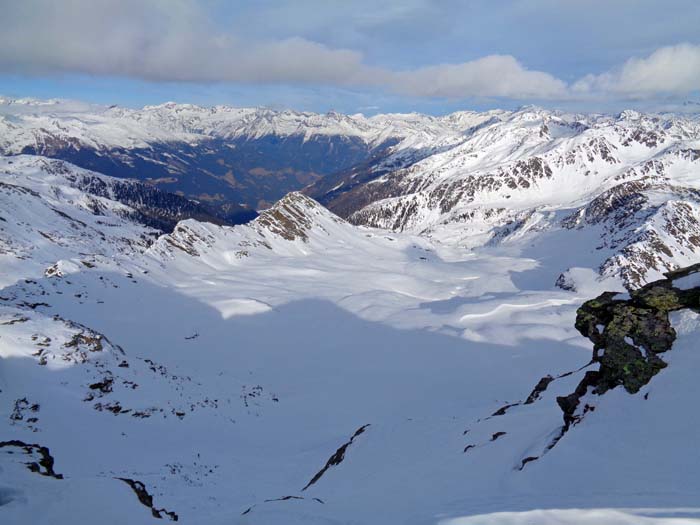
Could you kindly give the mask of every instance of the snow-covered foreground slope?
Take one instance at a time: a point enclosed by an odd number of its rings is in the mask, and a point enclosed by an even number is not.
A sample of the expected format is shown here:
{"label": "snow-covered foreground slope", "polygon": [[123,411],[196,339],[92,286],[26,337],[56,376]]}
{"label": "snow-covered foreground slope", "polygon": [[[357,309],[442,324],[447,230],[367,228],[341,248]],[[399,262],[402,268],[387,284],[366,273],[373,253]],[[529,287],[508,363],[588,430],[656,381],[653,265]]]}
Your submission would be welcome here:
{"label": "snow-covered foreground slope", "polygon": [[[151,523],[157,516],[189,523],[315,523],[344,524],[531,523],[533,514],[493,515],[505,511],[519,513],[542,509],[622,509],[577,512],[549,511],[541,523],[581,523],[601,515],[600,523],[696,524],[699,460],[694,452],[700,421],[695,415],[698,316],[683,310],[672,317],[679,335],[662,371],[634,395],[618,387],[585,402],[595,406],[552,447],[547,448],[563,429],[562,410],[555,398],[571,394],[591,368],[592,344],[574,328],[579,304],[609,288],[623,290],[619,280],[597,281],[595,271],[583,261],[577,271],[577,292],[552,287],[552,266],[531,257],[463,251],[425,238],[352,226],[301,194],[291,194],[248,225],[229,228],[188,220],[152,244],[124,243],[121,239],[148,238],[150,230],[131,220],[122,205],[108,201],[90,216],[84,210],[89,194],[45,191],[48,174],[15,173],[14,184],[37,193],[26,195],[1,224],[9,239],[25,238],[24,251],[5,254],[1,266],[11,274],[0,291],[0,515],[4,523]],[[46,230],[51,223],[67,219],[53,208],[96,229],[115,224],[111,234],[83,236],[67,222],[55,231],[71,232],[65,243]],[[58,261],[61,272],[39,270]]]}

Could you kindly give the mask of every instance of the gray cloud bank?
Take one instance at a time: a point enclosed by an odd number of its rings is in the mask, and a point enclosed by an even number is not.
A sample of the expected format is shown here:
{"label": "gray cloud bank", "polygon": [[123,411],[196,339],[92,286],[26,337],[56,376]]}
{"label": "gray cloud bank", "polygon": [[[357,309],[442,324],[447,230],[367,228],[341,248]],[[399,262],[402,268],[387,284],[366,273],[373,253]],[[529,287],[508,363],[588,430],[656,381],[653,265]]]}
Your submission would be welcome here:
{"label": "gray cloud bank", "polygon": [[245,41],[215,29],[205,12],[188,0],[62,0],[28,0],[7,3],[0,18],[0,72],[43,75],[70,73],[123,76],[154,81],[227,82],[258,84],[292,83],[381,89],[403,95],[446,98],[493,97],[561,100],[592,97],[648,98],[660,95],[680,95],[700,90],[700,46],[685,44],[660,48],[648,56],[631,58],[614,70],[586,76],[572,83],[567,83],[546,72],[529,69],[511,55],[491,55],[462,63],[440,64],[405,70],[399,70],[369,65],[361,53],[347,49],[336,49],[300,37],[262,41]]}

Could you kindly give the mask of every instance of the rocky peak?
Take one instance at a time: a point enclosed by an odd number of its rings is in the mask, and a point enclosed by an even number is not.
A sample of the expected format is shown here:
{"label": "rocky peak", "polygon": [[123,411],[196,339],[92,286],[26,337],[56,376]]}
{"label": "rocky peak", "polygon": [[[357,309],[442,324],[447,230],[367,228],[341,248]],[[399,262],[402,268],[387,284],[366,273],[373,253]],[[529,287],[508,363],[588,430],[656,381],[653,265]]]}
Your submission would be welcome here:
{"label": "rocky peak", "polygon": [[618,118],[619,120],[636,121],[640,120],[642,115],[637,111],[628,109],[623,111],[619,113]]}
{"label": "rocky peak", "polygon": [[291,192],[270,208],[261,212],[254,222],[259,227],[283,238],[290,241],[298,239],[308,243],[310,231],[317,225],[323,228],[322,223],[329,220],[338,223],[345,221],[334,215],[313,199],[299,192]]}

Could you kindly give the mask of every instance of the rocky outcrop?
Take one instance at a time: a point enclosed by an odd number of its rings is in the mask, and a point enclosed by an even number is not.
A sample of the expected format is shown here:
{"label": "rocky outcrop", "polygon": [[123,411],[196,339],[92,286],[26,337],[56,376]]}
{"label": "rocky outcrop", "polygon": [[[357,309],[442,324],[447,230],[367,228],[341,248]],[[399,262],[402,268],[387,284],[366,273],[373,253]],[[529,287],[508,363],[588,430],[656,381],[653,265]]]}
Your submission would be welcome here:
{"label": "rocky outcrop", "polygon": [[261,212],[254,222],[255,227],[277,235],[288,241],[301,240],[305,242],[309,241],[309,232],[315,225],[315,217],[322,215],[338,223],[345,222],[329,212],[314,200],[299,192],[291,192],[270,208]]}
{"label": "rocky outcrop", "polygon": [[631,393],[636,393],[657,373],[667,365],[660,355],[671,349],[675,334],[668,317],[669,312],[686,308],[700,308],[700,288],[680,289],[674,287],[674,280],[700,271],[700,264],[670,273],[666,279],[656,281],[629,293],[629,298],[620,298],[619,294],[609,292],[585,303],[578,310],[576,328],[594,343],[593,359],[601,365],[595,385],[598,394],[620,385]]}
{"label": "rocky outcrop", "polygon": [[366,424],[356,430],[349,440],[336,450],[336,451],[328,460],[322,469],[315,474],[302,490],[303,492],[316,483],[326,472],[331,467],[339,465],[345,458],[345,454],[348,448],[359,435],[363,434],[370,425]]}
{"label": "rocky outcrop", "polygon": [[126,478],[115,478],[127,484],[136,495],[140,503],[150,509],[153,517],[159,519],[166,517],[171,521],[178,521],[179,517],[175,512],[167,510],[163,508],[157,508],[154,506],[153,497],[148,491],[143,483],[137,480]]}
{"label": "rocky outcrop", "polygon": [[[578,369],[556,375],[545,375],[537,383],[525,401],[512,402],[501,407],[487,417],[476,420],[477,425],[494,418],[504,416],[517,407],[523,408],[539,401],[553,382],[586,370],[571,393],[557,397],[556,402],[562,412],[563,424],[552,432],[553,437],[541,444],[533,446],[532,451],[541,446],[539,454],[524,456],[514,468],[521,471],[530,463],[536,461],[553,449],[566,434],[589,414],[595,412],[599,397],[620,386],[631,394],[639,394],[668,364],[664,357],[665,353],[672,351],[676,335],[668,314],[678,310],[691,309],[700,313],[700,263],[667,273],[666,277],[625,294],[606,292],[586,302],[578,309],[575,328],[593,343],[592,360]],[[487,442],[466,444],[464,452],[487,445]],[[503,434],[497,431],[488,442],[494,441]],[[471,433],[468,428],[463,435]]]}
{"label": "rocky outcrop", "polygon": [[629,394],[637,394],[655,375],[668,366],[662,355],[671,350],[676,335],[669,318],[670,312],[688,308],[696,310],[700,308],[700,285],[689,287],[675,285],[679,279],[696,275],[700,278],[700,263],[690,267],[667,273],[667,277],[630,292],[628,298],[613,292],[607,292],[583,304],[577,311],[576,329],[594,343],[593,362],[599,364],[598,370],[588,371],[571,394],[558,397],[557,401],[563,413],[564,425],[560,433],[550,446],[554,446],[569,429],[595,408],[592,404],[584,403],[583,397],[603,394],[621,385]]}
{"label": "rocky outcrop", "polygon": [[63,475],[55,472],[54,467],[54,459],[50,452],[48,447],[37,444],[31,444],[18,440],[0,441],[0,449],[5,448],[12,448],[19,449],[29,456],[35,456],[36,460],[29,461],[25,463],[29,470],[38,474],[56,479],[63,479]]}

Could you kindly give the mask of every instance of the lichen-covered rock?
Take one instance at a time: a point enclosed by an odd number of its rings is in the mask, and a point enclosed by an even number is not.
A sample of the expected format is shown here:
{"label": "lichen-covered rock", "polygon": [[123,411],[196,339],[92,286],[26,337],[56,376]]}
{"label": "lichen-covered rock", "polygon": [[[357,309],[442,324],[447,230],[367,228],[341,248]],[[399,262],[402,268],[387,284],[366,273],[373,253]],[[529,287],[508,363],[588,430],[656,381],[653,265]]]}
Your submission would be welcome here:
{"label": "lichen-covered rock", "polygon": [[593,394],[600,395],[611,389],[621,385],[631,394],[636,393],[668,364],[662,358],[663,353],[671,350],[676,334],[669,320],[669,313],[677,310],[700,307],[700,287],[684,287],[673,285],[679,279],[700,272],[700,263],[686,268],[667,273],[665,279],[653,282],[637,290],[631,291],[627,297],[611,292],[606,292],[594,299],[588,301],[579,308],[575,325],[579,332],[594,343],[593,361],[600,364],[599,370],[588,372],[572,394],[556,399],[564,413],[565,424],[569,426],[579,405],[581,397],[591,390]]}

